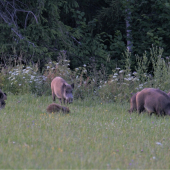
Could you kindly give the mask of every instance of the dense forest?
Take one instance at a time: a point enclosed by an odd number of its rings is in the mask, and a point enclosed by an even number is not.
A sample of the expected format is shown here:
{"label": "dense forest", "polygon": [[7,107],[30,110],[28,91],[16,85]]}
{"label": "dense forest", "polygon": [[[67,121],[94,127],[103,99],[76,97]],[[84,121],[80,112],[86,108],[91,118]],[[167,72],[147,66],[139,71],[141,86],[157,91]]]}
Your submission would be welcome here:
{"label": "dense forest", "polygon": [[29,64],[38,63],[41,68],[49,61],[57,61],[59,54],[64,52],[70,61],[70,68],[72,69],[85,64],[88,66],[95,64],[96,68],[107,65],[108,71],[110,73],[114,67],[123,67],[124,63],[124,55],[122,55],[128,46],[131,54],[132,68],[136,62],[136,53],[140,56],[146,51],[149,51],[152,46],[162,47],[164,50],[163,57],[170,56],[170,0],[84,0],[14,0],[0,0],[0,64],[4,66],[12,63],[13,62],[19,61],[25,64]]}

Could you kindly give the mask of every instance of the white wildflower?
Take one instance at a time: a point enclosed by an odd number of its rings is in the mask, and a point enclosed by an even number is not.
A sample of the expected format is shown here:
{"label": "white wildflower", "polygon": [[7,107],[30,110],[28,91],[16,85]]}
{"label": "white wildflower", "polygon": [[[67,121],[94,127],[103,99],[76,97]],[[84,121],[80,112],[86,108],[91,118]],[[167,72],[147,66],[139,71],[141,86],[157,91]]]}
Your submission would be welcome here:
{"label": "white wildflower", "polygon": [[133,77],[128,77],[130,78],[124,78],[124,80],[129,81],[133,79]]}
{"label": "white wildflower", "polygon": [[119,74],[115,73],[114,72],[114,76],[117,76]]}
{"label": "white wildflower", "polygon": [[135,77],[134,79],[133,77],[133,81],[139,81],[139,79]]}
{"label": "white wildflower", "polygon": [[32,76],[31,74],[31,80],[34,79],[35,76]]}
{"label": "white wildflower", "polygon": [[119,73],[123,73],[124,71],[125,70],[120,70]]}
{"label": "white wildflower", "polygon": [[132,75],[130,74],[125,75],[128,77],[129,77]]}
{"label": "white wildflower", "polygon": [[44,81],[46,81],[47,77],[44,76],[42,77]]}
{"label": "white wildflower", "polygon": [[159,142],[156,142],[157,145],[163,146],[163,144]]}

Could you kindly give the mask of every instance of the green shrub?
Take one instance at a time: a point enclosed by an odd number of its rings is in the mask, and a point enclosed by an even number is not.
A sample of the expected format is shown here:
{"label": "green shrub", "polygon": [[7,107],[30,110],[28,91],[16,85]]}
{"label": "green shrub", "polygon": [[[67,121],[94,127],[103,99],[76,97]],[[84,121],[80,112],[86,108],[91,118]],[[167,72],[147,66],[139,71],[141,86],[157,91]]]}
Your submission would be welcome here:
{"label": "green shrub", "polygon": [[[3,88],[4,91],[8,91],[14,94],[18,94],[31,93],[38,95],[51,95],[51,80],[57,76],[63,77],[69,84],[74,83],[75,87],[74,92],[74,99],[84,99],[90,96],[91,98],[98,97],[102,100],[107,101],[117,101],[121,102],[129,100],[132,94],[143,89],[143,88],[150,87],[158,88],[166,92],[170,91],[169,90],[170,78],[170,66],[169,57],[162,58],[163,48],[152,47],[149,54],[145,53],[141,57],[136,54],[136,63],[135,71],[131,71],[131,54],[127,48],[124,54],[124,58],[125,66],[123,70],[118,67],[112,70],[112,74],[108,75],[105,67],[101,65],[101,69],[97,71],[95,64],[86,66],[84,63],[83,67],[78,67],[73,71],[69,69],[70,61],[66,59],[67,57],[63,51],[58,57],[58,62],[54,62],[50,61],[42,71],[44,72],[40,73],[37,66],[27,66],[26,68],[21,65],[18,65],[14,67],[3,68],[0,75],[0,88]],[[152,66],[152,69],[149,67]]]}
{"label": "green shrub", "polygon": [[[170,88],[170,66],[169,57],[165,57],[167,58],[165,59],[162,58],[163,49],[162,48],[152,47],[150,50],[150,56],[148,56],[146,52],[145,52],[141,58],[136,54],[136,58],[137,64],[135,68],[137,70],[133,73],[131,69],[131,63],[130,56],[131,58],[131,53],[127,50],[124,55],[125,59],[125,68],[124,70],[120,70],[120,68],[115,68],[117,69],[113,70],[113,74],[109,76],[109,79],[107,83],[103,84],[103,85],[99,90],[99,96],[104,100],[120,101],[129,100],[132,94],[143,89],[144,88],[149,87],[158,88],[166,92],[168,92]],[[149,72],[149,65],[151,64],[153,69]]]}

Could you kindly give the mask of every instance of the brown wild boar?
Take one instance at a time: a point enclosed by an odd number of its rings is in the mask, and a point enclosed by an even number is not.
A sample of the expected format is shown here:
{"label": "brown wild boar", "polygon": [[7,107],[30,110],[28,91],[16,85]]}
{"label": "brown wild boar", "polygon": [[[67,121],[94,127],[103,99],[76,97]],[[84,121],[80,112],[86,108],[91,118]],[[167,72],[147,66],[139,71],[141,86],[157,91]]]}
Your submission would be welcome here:
{"label": "brown wild boar", "polygon": [[7,101],[7,94],[3,92],[2,91],[0,88],[0,109],[4,108],[6,104],[5,101],[6,99]]}
{"label": "brown wild boar", "polygon": [[69,108],[59,105],[55,103],[53,103],[49,105],[46,110],[48,110],[46,111],[50,113],[54,112],[58,112],[62,111],[64,113],[69,113],[70,112]]}
{"label": "brown wild boar", "polygon": [[73,101],[73,96],[72,92],[74,88],[74,83],[70,85],[67,83],[66,82],[63,78],[59,77],[55,77],[52,81],[51,83],[52,97],[54,102],[55,100],[55,96],[57,96],[57,97],[60,101],[60,105],[63,101],[65,105],[65,100],[68,105],[68,103],[72,103]]}
{"label": "brown wild boar", "polygon": [[[133,93],[133,95],[130,100],[130,110],[129,111],[130,113],[137,110],[136,99],[136,95],[138,92],[137,93]],[[160,92],[160,90],[158,89],[150,88],[157,91],[158,92]],[[170,91],[167,95],[170,97]],[[145,110],[146,109],[142,110],[145,111]]]}
{"label": "brown wild boar", "polygon": [[150,88],[145,88],[136,94],[136,104],[137,110],[140,114],[145,109],[151,115],[152,113],[156,113],[158,115],[162,115],[160,116],[166,115],[170,115],[170,97],[164,92],[158,89]]}
{"label": "brown wild boar", "polygon": [[169,92],[167,94],[170,98],[170,92]]}

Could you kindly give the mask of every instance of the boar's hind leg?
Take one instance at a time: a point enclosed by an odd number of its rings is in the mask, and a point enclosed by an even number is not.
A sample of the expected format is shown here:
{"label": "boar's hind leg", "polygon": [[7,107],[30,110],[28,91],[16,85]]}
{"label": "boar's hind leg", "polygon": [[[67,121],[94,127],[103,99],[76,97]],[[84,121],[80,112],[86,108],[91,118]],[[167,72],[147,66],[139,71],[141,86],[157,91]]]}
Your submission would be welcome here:
{"label": "boar's hind leg", "polygon": [[140,113],[144,111],[144,107],[141,105],[139,106],[137,106],[137,112]]}

